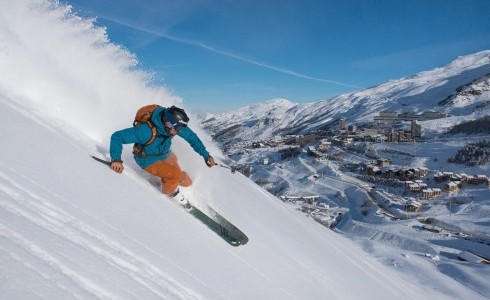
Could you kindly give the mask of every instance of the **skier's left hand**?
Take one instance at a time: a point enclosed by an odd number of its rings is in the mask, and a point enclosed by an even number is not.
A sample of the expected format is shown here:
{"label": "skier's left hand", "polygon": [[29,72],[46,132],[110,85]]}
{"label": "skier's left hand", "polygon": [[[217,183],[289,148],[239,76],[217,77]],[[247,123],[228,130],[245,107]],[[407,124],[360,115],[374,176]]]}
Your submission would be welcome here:
{"label": "skier's left hand", "polygon": [[207,166],[211,168],[211,167],[215,166],[215,162],[213,157],[212,156],[208,156],[205,160]]}

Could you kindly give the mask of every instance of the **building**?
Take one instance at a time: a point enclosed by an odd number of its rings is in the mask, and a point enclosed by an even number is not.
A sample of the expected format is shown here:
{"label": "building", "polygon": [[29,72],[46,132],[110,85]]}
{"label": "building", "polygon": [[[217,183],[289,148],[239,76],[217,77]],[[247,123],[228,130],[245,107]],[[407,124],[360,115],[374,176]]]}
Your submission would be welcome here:
{"label": "building", "polygon": [[390,165],[390,160],[386,159],[378,159],[377,161],[377,165],[382,168],[387,167],[391,166]]}
{"label": "building", "polygon": [[433,179],[434,177],[434,181],[439,182],[445,181],[444,180],[442,172],[438,171],[438,172],[434,174]]}
{"label": "building", "polygon": [[290,146],[290,147],[279,150],[280,155],[281,159],[285,159],[299,155],[301,152],[301,147],[297,146]]}
{"label": "building", "polygon": [[398,142],[399,136],[400,135],[396,132],[390,132],[388,135],[388,142]]}
{"label": "building", "polygon": [[365,128],[360,132],[359,136],[365,139],[367,139],[376,140],[376,139],[378,136],[378,130],[373,128]]}
{"label": "building", "polygon": [[469,176],[465,173],[459,173],[460,177],[461,177],[461,181],[466,182]]}
{"label": "building", "polygon": [[419,120],[430,120],[443,118],[447,117],[447,115],[439,112],[429,111],[425,111],[419,116]]}
{"label": "building", "polygon": [[346,138],[342,140],[342,146],[346,147],[347,146],[352,145],[354,140],[352,139],[354,138]]}
{"label": "building", "polygon": [[283,139],[283,137],[279,136],[274,136],[273,141],[277,143],[281,143]]}
{"label": "building", "polygon": [[380,168],[371,164],[367,164],[369,165],[366,165],[366,168],[368,175],[378,175],[382,174],[382,171],[379,169]]}
{"label": "building", "polygon": [[380,112],[378,116],[374,116],[374,123],[378,125],[390,125],[396,122],[407,121],[423,121],[436,119],[445,118],[446,115],[438,112],[428,111],[421,113],[423,114],[418,114],[414,112],[406,112],[398,114],[395,112],[384,111]]}
{"label": "building", "polygon": [[282,142],[286,145],[292,145],[297,144],[298,136],[294,135],[287,135],[284,137]]}
{"label": "building", "polygon": [[339,120],[339,129],[342,130],[347,130],[347,124],[346,120],[342,118],[342,119]]}
{"label": "building", "polygon": [[292,196],[284,195],[278,197],[284,202],[302,203],[314,204],[315,203],[319,200],[319,196],[315,195],[309,196]]}
{"label": "building", "polygon": [[428,175],[429,171],[430,170],[426,167],[419,167],[421,168],[417,168],[415,169],[416,173],[416,176],[420,177],[424,177]]}
{"label": "building", "polygon": [[415,180],[415,183],[419,185],[420,189],[424,189],[427,188],[427,184],[422,181],[423,180]]}
{"label": "building", "polygon": [[422,188],[418,183],[412,183],[408,185],[408,189],[412,192],[419,192],[423,189]]}
{"label": "building", "polygon": [[452,172],[442,172],[438,171],[435,175],[434,173],[434,180],[437,182],[442,182],[448,180],[454,179],[455,178],[455,174]]}
{"label": "building", "polygon": [[437,188],[429,188],[427,189],[423,189],[422,192],[422,198],[425,200],[431,200],[436,198],[442,195],[442,193],[441,189]]}
{"label": "building", "polygon": [[374,116],[374,123],[378,125],[390,125],[394,123],[398,118],[398,116],[397,112],[383,111],[379,113],[379,116]]}
{"label": "building", "polygon": [[331,146],[331,142],[326,139],[323,139],[318,146],[318,151],[325,152],[329,150]]}
{"label": "building", "polygon": [[477,175],[476,174],[477,178],[479,184],[486,183],[487,181],[487,176],[485,175]]}
{"label": "building", "polygon": [[447,180],[451,179],[454,175],[454,173],[452,172],[444,172],[442,173],[445,180]]}
{"label": "building", "polygon": [[448,192],[454,192],[458,190],[459,188],[457,183],[451,181],[451,182],[446,183],[444,187],[444,189]]}
{"label": "building", "polygon": [[298,145],[299,143],[300,147],[304,147],[307,144],[311,142],[315,142],[316,140],[316,136],[312,134],[310,135],[308,135],[298,138]]}
{"label": "building", "polygon": [[306,148],[307,154],[308,156],[319,157],[321,157],[321,155],[314,146],[309,146]]}
{"label": "building", "polygon": [[442,195],[442,190],[439,188],[432,188],[434,195],[434,197],[438,197]]}
{"label": "building", "polygon": [[478,184],[480,183],[478,177],[476,176],[468,176],[466,180],[467,183],[470,184]]}
{"label": "building", "polygon": [[421,210],[422,204],[419,202],[413,199],[411,199],[406,203],[405,207],[405,211],[410,212],[417,212]]}
{"label": "building", "polygon": [[406,142],[411,140],[412,138],[412,136],[410,132],[406,132],[400,131],[399,134],[398,141],[401,142]]}
{"label": "building", "polygon": [[421,126],[416,120],[412,120],[411,125],[411,135],[412,139],[419,138],[421,137]]}

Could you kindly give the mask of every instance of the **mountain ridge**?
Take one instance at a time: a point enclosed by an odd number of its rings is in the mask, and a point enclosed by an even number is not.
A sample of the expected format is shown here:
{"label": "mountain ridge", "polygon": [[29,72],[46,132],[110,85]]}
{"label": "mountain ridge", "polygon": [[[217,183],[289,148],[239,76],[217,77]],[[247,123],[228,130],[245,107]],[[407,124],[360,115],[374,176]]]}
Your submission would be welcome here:
{"label": "mountain ridge", "polygon": [[[295,134],[303,134],[327,127],[340,118],[344,118],[350,123],[369,123],[377,113],[387,110],[401,112],[420,112],[430,110],[454,116],[445,128],[456,125],[460,121],[461,117],[473,119],[489,113],[488,107],[478,110],[468,104],[473,104],[477,105],[486,99],[490,99],[488,74],[490,74],[490,49],[458,58],[443,66],[398,79],[390,80],[382,84],[359,91],[338,96],[312,103],[300,104],[283,99],[273,99],[260,104],[246,106],[230,112],[215,114],[208,114],[202,121],[202,125],[219,142],[225,144],[246,140],[252,140],[270,138],[276,135]],[[473,89],[475,85],[479,85],[480,94],[466,105],[438,105],[446,99],[457,96],[464,88]],[[431,122],[426,122],[428,130],[440,130],[440,123],[436,126],[431,126]]]}

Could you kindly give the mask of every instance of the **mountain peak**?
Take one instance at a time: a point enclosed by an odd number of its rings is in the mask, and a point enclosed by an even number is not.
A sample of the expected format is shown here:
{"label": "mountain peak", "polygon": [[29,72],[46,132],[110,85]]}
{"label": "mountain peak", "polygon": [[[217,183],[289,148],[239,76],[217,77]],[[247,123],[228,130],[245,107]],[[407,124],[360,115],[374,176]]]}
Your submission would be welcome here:
{"label": "mountain peak", "polygon": [[289,107],[289,108],[294,106],[298,104],[296,103],[294,103],[289,100],[282,98],[274,98],[270,100],[269,100],[264,103],[265,105],[274,106],[278,106]]}

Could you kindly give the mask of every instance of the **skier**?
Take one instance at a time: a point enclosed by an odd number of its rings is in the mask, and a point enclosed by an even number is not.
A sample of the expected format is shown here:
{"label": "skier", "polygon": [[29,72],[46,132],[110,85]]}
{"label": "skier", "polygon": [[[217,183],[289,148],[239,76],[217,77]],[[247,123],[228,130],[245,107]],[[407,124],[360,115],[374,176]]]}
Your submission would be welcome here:
{"label": "skier", "polygon": [[203,157],[208,167],[213,167],[215,163],[214,159],[209,153],[200,139],[187,125],[189,119],[184,110],[174,106],[167,108],[161,107],[157,105],[152,105],[141,108],[140,110],[146,109],[145,114],[149,117],[148,121],[138,122],[138,118],[139,110],[133,127],[117,131],[112,134],[110,143],[111,167],[115,172],[122,173],[124,168],[121,156],[123,144],[135,143],[133,150],[134,159],[141,168],[153,175],[161,178],[163,192],[170,197],[178,198],[182,196],[181,192],[179,197],[179,186],[186,187],[191,185],[192,181],[187,173],[181,170],[177,160],[177,156],[171,151],[171,142],[173,137],[178,135],[188,142],[197,153]]}

